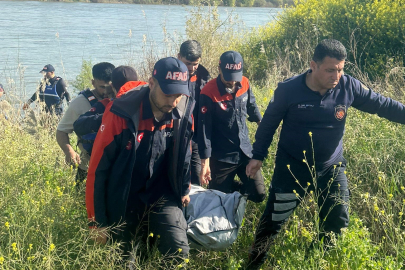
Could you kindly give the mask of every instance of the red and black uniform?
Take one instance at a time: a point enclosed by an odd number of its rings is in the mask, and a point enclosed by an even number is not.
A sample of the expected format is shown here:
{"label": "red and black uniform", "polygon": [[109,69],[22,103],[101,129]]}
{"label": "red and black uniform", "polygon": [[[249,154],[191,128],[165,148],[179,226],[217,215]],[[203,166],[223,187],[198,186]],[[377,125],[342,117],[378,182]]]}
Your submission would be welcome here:
{"label": "red and black uniform", "polygon": [[[199,113],[198,142],[199,154],[202,159],[210,158],[210,163],[212,179],[210,183],[210,188],[216,189],[225,192],[232,192],[237,190],[244,194],[248,194],[248,199],[257,202],[264,200],[265,192],[263,177],[259,171],[254,179],[248,179],[245,173],[245,168],[252,156],[252,148],[249,139],[246,118],[252,122],[260,122],[262,117],[256,104],[255,99],[248,80],[246,77],[242,77],[242,81],[236,85],[237,89],[234,93],[228,93],[220,77],[219,77],[208,82],[201,92],[200,96]],[[233,180],[236,173],[243,184]]]}
{"label": "red and black uniform", "polygon": [[[200,64],[197,69],[194,75],[189,78],[189,82],[188,86],[189,86],[190,95],[195,101],[197,105],[195,107],[193,112],[194,122],[198,123],[199,106],[198,107],[201,90],[206,84],[210,79],[210,75],[207,69]],[[196,124],[195,129],[195,134],[192,139],[192,146],[191,169],[191,183],[197,185],[201,185],[200,176],[201,166],[201,162],[198,151],[198,141],[197,137],[198,133],[198,124]]]}
{"label": "red and black uniform", "polygon": [[[123,231],[115,236],[118,240],[122,240],[127,244],[133,238],[137,228],[145,215],[149,218],[149,230],[160,237],[158,248],[164,254],[171,254],[182,248],[182,254],[187,254],[189,249],[186,233],[187,224],[182,213],[181,204],[181,197],[189,194],[190,176],[189,172],[191,151],[190,143],[193,131],[193,122],[191,113],[194,103],[191,98],[183,112],[176,108],[159,122],[155,121],[149,102],[149,87],[145,86],[137,90],[130,91],[107,105],[100,128],[95,141],[90,162],[86,190],[86,203],[90,226],[104,227],[117,225],[126,222],[125,226],[119,229]],[[178,174],[173,176],[173,167]]]}

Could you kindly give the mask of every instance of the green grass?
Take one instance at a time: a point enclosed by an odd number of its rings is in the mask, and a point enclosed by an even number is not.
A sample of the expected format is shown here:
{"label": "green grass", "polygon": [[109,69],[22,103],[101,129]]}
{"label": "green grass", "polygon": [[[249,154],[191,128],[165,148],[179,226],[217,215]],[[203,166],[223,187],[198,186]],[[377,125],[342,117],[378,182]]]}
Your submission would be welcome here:
{"label": "green grass", "polygon": [[[90,238],[87,227],[84,192],[77,192],[74,182],[75,169],[64,165],[63,154],[56,143],[54,133],[47,128],[39,126],[35,135],[30,135],[19,123],[7,123],[0,126],[0,218],[0,268],[5,269],[124,269],[115,243],[104,246],[95,245]],[[292,216],[270,250],[270,257],[262,269],[400,269],[404,261],[405,240],[403,231],[404,221],[403,217],[405,197],[405,189],[403,185],[405,148],[402,143],[405,138],[404,126],[350,109],[345,138],[345,155],[348,161],[347,171],[351,193],[351,219],[349,227],[336,241],[336,246],[324,253],[321,243],[317,243],[313,249],[309,249],[310,243],[317,238],[316,206],[307,197]],[[243,269],[254,235],[254,231],[265,205],[248,203],[245,220],[238,239],[228,250],[221,252],[193,251],[188,262],[183,264],[188,269]],[[150,257],[146,261],[136,262],[135,269],[155,269],[163,258],[152,248]],[[275,147],[275,142],[270,149],[271,156],[265,161],[263,169],[267,187],[270,183],[273,166]],[[255,89],[256,97],[262,112],[271,96],[267,90]],[[252,137],[256,128],[254,123],[250,128]]]}

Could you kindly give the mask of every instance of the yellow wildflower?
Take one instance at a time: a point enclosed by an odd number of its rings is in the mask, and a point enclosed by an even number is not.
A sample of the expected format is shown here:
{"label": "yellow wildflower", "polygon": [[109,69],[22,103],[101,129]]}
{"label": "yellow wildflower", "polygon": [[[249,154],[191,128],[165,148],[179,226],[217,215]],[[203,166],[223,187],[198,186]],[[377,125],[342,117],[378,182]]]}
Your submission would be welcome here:
{"label": "yellow wildflower", "polygon": [[13,251],[15,252],[19,251],[18,250],[16,242],[13,242],[11,245]]}
{"label": "yellow wildflower", "polygon": [[307,184],[307,186],[310,186],[311,185],[308,181]]}
{"label": "yellow wildflower", "polygon": [[5,226],[8,230],[10,226],[9,222],[5,222],[4,226]]}
{"label": "yellow wildflower", "polygon": [[154,235],[155,234],[151,233],[150,232],[149,237],[153,237]]}
{"label": "yellow wildflower", "polygon": [[179,248],[178,251],[179,253],[182,252],[182,248]]}
{"label": "yellow wildflower", "polygon": [[398,215],[401,217],[403,214],[403,212],[399,212]]}
{"label": "yellow wildflower", "polygon": [[287,168],[290,169],[290,165],[288,163]]}
{"label": "yellow wildflower", "polygon": [[1,256],[0,259],[0,265],[2,265],[3,264],[5,260],[3,256]]}
{"label": "yellow wildflower", "polygon": [[308,133],[311,138],[312,136],[312,132],[311,131]]}
{"label": "yellow wildflower", "polygon": [[184,260],[185,263],[189,263],[189,259],[187,258],[185,259]]}
{"label": "yellow wildflower", "polygon": [[49,251],[53,251],[55,249],[55,245],[52,243],[49,248]]}
{"label": "yellow wildflower", "polygon": [[391,199],[393,198],[393,194],[388,194],[388,198]]}

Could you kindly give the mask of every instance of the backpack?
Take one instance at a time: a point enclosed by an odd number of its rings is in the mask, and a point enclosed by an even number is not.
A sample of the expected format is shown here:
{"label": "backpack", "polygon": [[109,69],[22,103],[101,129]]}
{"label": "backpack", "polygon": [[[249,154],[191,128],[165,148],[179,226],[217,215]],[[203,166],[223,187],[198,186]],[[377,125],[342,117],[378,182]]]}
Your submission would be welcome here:
{"label": "backpack", "polygon": [[[95,133],[84,134],[86,135],[81,136],[79,142],[82,143],[83,148],[87,151],[90,156],[91,154],[92,149],[97,133],[98,132],[93,132]],[[81,94],[85,97],[86,97],[92,108],[98,101],[98,100],[89,88],[80,92],[79,95]]]}
{"label": "backpack", "polygon": [[191,184],[190,199],[190,203],[185,209],[185,217],[188,225],[187,232],[188,241],[191,248],[210,250],[224,250],[230,246],[236,239],[241,228],[246,205],[246,197],[237,192],[227,194],[216,190],[206,189]]}

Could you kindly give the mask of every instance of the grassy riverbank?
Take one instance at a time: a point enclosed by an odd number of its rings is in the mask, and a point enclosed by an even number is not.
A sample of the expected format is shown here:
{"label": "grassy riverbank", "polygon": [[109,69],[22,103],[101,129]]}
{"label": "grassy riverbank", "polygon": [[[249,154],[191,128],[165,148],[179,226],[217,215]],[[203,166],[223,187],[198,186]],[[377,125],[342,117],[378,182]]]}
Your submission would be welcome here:
{"label": "grassy riverbank", "polygon": [[[77,192],[74,182],[75,169],[64,164],[64,157],[55,140],[56,119],[39,119],[34,127],[20,122],[21,116],[9,114],[9,120],[4,121],[0,112],[0,269],[126,269],[120,262],[116,245],[97,246],[91,241],[88,234],[83,190]],[[405,261],[405,234],[404,230],[405,194],[405,127],[349,108],[348,119],[344,140],[351,199],[350,211],[351,219],[349,226],[331,249],[324,251],[322,244],[316,241],[318,230],[316,198],[308,196],[286,224],[270,251],[270,257],[262,269],[348,269],[402,269]],[[303,59],[300,65],[281,54],[268,55],[270,51],[274,53],[283,52],[283,47],[266,47],[265,35],[250,36],[246,33],[232,32],[232,28],[225,25],[218,27],[221,23],[215,15],[198,12],[189,16],[187,36],[201,40],[204,50],[203,63],[215,74],[219,55],[227,49],[244,48],[252,53],[245,56],[247,71],[254,79],[261,67],[265,67],[265,74],[253,81],[255,96],[263,113],[278,82],[307,68],[307,64]],[[237,240],[228,250],[221,252],[192,251],[189,259],[181,265],[187,269],[243,269],[258,220],[265,207],[265,203],[259,204],[248,203],[244,223]],[[376,91],[404,102],[404,80],[400,72],[404,68],[397,63],[387,62],[386,76],[382,75],[371,81],[362,69],[352,62],[347,64],[350,71]],[[149,259],[142,261],[135,260],[132,265],[137,269],[156,269],[162,257],[152,249]],[[269,186],[273,169],[277,138],[270,148],[270,157],[265,160],[263,171],[267,186]],[[288,56],[298,60],[297,51],[302,56],[311,54],[319,36],[307,36],[307,48],[301,47]],[[148,63],[155,61],[146,57],[142,76],[148,74]],[[251,141],[256,129],[256,124],[249,124]],[[275,29],[265,30],[279,38]],[[284,37],[284,45],[293,42]],[[315,249],[308,248],[315,240]]]}

